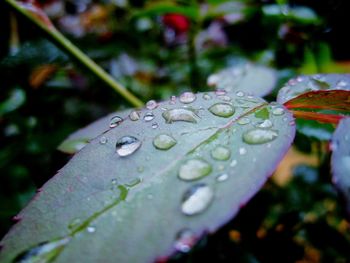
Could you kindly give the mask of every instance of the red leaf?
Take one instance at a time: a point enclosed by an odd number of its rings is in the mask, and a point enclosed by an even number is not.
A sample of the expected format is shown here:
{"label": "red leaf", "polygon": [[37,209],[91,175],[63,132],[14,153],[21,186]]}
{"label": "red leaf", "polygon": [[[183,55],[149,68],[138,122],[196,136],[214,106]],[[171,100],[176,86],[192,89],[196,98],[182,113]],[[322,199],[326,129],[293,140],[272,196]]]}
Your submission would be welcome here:
{"label": "red leaf", "polygon": [[292,112],[295,118],[307,119],[311,120],[315,120],[323,123],[327,123],[338,124],[338,122],[346,116],[334,114],[326,114],[314,112],[300,111],[296,111],[292,110],[291,112]]}
{"label": "red leaf", "polygon": [[190,26],[189,21],[185,16],[178,14],[167,14],[163,16],[163,23],[167,26],[175,30],[176,33],[183,33],[188,31],[189,27]]}
{"label": "red leaf", "polygon": [[320,90],[316,91],[313,91],[305,93],[286,102],[283,104],[289,109],[314,109],[325,110],[346,111],[350,111],[350,91],[344,90]]}

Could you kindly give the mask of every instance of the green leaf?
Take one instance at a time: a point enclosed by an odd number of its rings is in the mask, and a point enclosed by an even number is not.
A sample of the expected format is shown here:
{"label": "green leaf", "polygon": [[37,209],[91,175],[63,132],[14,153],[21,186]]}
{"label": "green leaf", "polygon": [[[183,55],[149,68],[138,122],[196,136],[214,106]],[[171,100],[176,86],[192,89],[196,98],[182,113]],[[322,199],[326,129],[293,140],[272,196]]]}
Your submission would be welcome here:
{"label": "green leaf", "polygon": [[[116,127],[99,136],[77,153],[65,167],[43,187],[33,200],[17,217],[20,221],[14,226],[1,242],[0,262],[6,262],[26,260],[65,262],[151,262],[168,256],[177,251],[187,252],[202,235],[213,232],[236,215],[239,210],[259,189],[271,174],[290,146],[295,134],[294,117],[282,106],[276,103],[268,104],[262,99],[250,96],[238,96],[234,93],[227,93],[223,101],[222,92],[200,94],[184,93],[178,99],[150,105],[141,111],[141,118],[137,120],[126,119]],[[255,117],[255,112],[265,108],[270,112],[268,120],[262,120]]]}
{"label": "green leaf", "polygon": [[16,88],[12,90],[8,98],[4,101],[0,103],[0,116],[13,111],[17,109],[22,106],[25,102],[26,98],[26,94],[25,93],[22,89]]}
{"label": "green leaf", "polygon": [[258,96],[264,96],[270,93],[276,84],[277,78],[276,72],[272,69],[264,66],[251,63],[247,62],[248,63],[239,63],[236,65],[223,70],[217,73],[210,75],[207,81],[209,86],[213,86],[217,89],[225,90],[229,92],[242,92],[253,95]]}
{"label": "green leaf", "polygon": [[331,166],[333,177],[333,181],[344,197],[346,202],[346,207],[349,214],[350,210],[350,156],[350,118],[346,118],[341,121],[340,122],[332,138],[331,148],[333,152],[331,159]]}

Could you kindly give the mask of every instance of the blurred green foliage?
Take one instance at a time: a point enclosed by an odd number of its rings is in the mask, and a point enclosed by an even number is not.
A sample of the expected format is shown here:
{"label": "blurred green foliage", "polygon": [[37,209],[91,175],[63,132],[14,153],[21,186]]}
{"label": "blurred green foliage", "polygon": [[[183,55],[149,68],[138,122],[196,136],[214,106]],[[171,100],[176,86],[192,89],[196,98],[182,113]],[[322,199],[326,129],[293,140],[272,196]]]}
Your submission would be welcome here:
{"label": "blurred green foliage", "polygon": [[[348,1],[342,1],[243,1],[209,0],[205,1],[83,0],[41,1],[43,8],[57,27],[93,59],[141,99],[165,99],[186,90],[201,91],[207,90],[206,79],[208,75],[243,59],[255,61],[278,69],[279,79],[278,89],[288,79],[296,74],[349,71],[350,54],[346,28]],[[110,112],[123,109],[129,106],[119,96],[85,71],[79,64],[61,51],[37,29],[22,17],[12,17],[9,8],[2,2],[0,6],[0,17],[2,28],[0,36],[0,73],[1,81],[0,106],[0,200],[0,234],[4,234],[12,224],[10,220],[30,199],[38,189],[70,158],[57,152],[56,148],[65,137],[75,130]],[[345,262],[349,257],[349,226],[344,219],[344,211],[337,205],[340,201],[331,184],[328,167],[311,168],[303,166],[295,168],[293,180],[283,188],[271,182],[243,209],[239,216],[216,234],[202,240],[195,250],[188,255],[177,255],[173,260],[184,262],[197,262],[209,259],[216,262]],[[329,139],[331,127],[326,131],[317,123],[305,127],[301,121],[296,143],[299,149],[307,151],[323,140]],[[320,153],[321,162],[327,164],[327,154]],[[266,98],[274,101],[276,90]],[[168,14],[178,14],[174,18]]]}

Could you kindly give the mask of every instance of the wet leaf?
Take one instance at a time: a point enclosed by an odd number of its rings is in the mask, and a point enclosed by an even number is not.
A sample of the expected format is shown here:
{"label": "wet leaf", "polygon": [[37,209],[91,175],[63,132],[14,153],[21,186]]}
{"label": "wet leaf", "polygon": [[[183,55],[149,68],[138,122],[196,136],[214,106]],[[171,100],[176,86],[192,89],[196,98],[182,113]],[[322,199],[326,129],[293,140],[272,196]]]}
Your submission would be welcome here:
{"label": "wet leaf", "polygon": [[347,207],[347,211],[350,213],[350,159],[350,118],[346,118],[341,121],[338,126],[332,138],[331,146],[332,152],[331,163],[333,178],[333,182],[343,195],[345,199]]}
{"label": "wet leaf", "polygon": [[209,86],[213,86],[217,89],[225,90],[231,92],[235,91],[238,92],[242,92],[253,95],[258,96],[264,96],[270,93],[274,87],[277,80],[277,76],[275,70],[264,66],[251,63],[247,62],[248,63],[239,63],[236,65],[209,76],[207,82]]}
{"label": "wet leaf", "polygon": [[[46,184],[33,200],[17,217],[20,221],[14,226],[1,242],[2,248],[0,255],[0,262],[10,262],[14,260],[53,260],[58,262],[152,262],[159,258],[165,258],[176,251],[188,252],[202,235],[215,231],[234,216],[245,203],[257,192],[274,170],[290,146],[295,132],[293,117],[283,106],[275,103],[269,104],[260,98],[241,96],[234,93],[225,93],[230,99],[223,108],[217,107],[214,112],[209,110],[212,106],[222,103],[221,95],[216,93],[198,94],[191,103],[183,103],[178,99],[151,105],[152,109],[143,109],[134,120],[127,118],[116,126],[94,139],[72,158],[70,162]],[[254,112],[265,108],[270,112],[268,121],[256,118]],[[229,117],[226,109],[228,104],[235,109]]]}

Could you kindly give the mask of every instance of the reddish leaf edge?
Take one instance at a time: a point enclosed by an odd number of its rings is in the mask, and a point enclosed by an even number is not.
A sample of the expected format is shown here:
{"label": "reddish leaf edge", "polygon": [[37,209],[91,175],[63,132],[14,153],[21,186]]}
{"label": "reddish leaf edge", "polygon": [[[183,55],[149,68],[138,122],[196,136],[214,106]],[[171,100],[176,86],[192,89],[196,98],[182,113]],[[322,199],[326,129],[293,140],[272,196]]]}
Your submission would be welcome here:
{"label": "reddish leaf edge", "polygon": [[339,121],[348,116],[333,114],[326,114],[314,112],[300,111],[291,110],[292,113],[295,118],[300,119],[313,120],[317,121],[321,123],[328,123],[337,125],[339,122]]}

